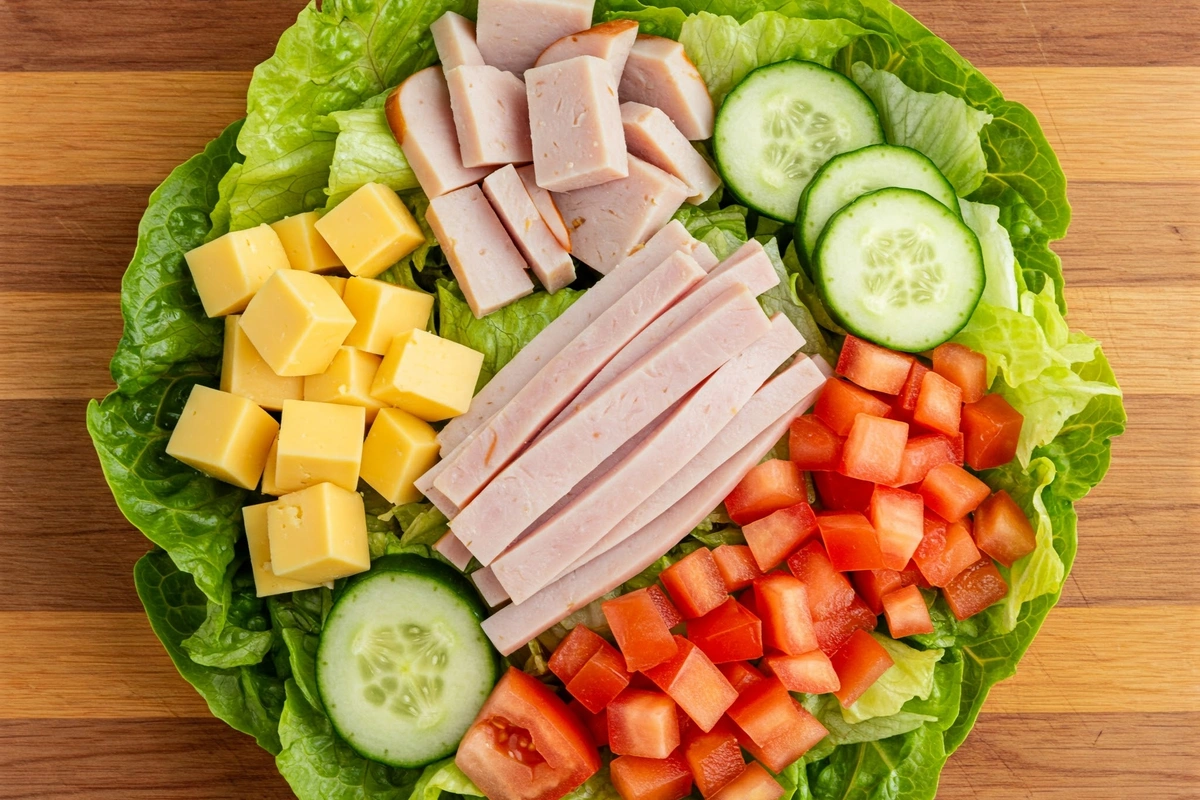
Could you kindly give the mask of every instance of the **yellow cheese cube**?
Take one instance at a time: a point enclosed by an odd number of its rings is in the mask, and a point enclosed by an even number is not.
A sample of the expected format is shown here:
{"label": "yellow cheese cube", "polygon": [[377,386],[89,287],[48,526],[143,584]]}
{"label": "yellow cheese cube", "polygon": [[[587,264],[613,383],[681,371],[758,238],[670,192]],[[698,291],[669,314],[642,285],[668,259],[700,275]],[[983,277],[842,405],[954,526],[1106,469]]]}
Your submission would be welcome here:
{"label": "yellow cheese cube", "polygon": [[225,316],[225,330],[220,382],[221,390],[249,399],[269,410],[281,410],[283,401],[287,399],[299,399],[303,397],[304,377],[282,377],[277,375],[258,353],[240,326],[240,315]]}
{"label": "yellow cheese cube", "polygon": [[416,502],[423,496],[414,486],[415,480],[431,468],[438,461],[439,445],[435,432],[429,424],[402,410],[390,408],[380,411],[364,442],[361,472],[362,479],[394,505]]}
{"label": "yellow cheese cube", "polygon": [[342,346],[327,370],[319,375],[304,377],[304,400],[326,403],[334,403],[361,406],[366,410],[366,423],[372,422],[379,410],[386,405],[369,394],[382,357],[348,346]]}
{"label": "yellow cheese cube", "polygon": [[277,272],[271,276],[250,302],[241,318],[240,325],[254,347],[275,373],[281,376],[302,376],[321,373],[327,369],[355,322],[353,316],[332,287],[322,276],[290,269]]}
{"label": "yellow cheese cube", "polygon": [[321,215],[316,211],[311,211],[292,216],[271,224],[271,228],[276,232],[286,253],[291,268],[308,272],[318,272],[343,265],[341,261],[316,229],[315,224]]}
{"label": "yellow cheese cube", "polygon": [[315,227],[353,275],[372,278],[384,271],[425,242],[425,236],[411,214],[394,191],[379,183],[368,183],[357,190],[333,209],[316,221]]}
{"label": "yellow cheese cube", "polygon": [[357,406],[294,400],[287,400],[284,404],[279,432],[275,476],[276,487],[284,492],[290,492],[328,482],[351,491],[357,489],[365,424],[365,409]]}
{"label": "yellow cheese cube", "polygon": [[415,329],[395,338],[377,373],[371,392],[373,396],[427,421],[443,420],[465,413],[470,405],[483,361],[483,354],[457,343],[419,329]]}
{"label": "yellow cheese cube", "polygon": [[279,489],[275,479],[277,467],[278,445],[278,438],[277,436],[270,448],[263,473],[260,490],[261,494],[270,496],[277,497],[285,493]]}
{"label": "yellow cheese cube", "polygon": [[272,442],[279,430],[279,424],[264,410],[248,399],[197,384],[193,387],[166,448],[167,454],[215,478],[246,489],[254,489],[263,472]]}
{"label": "yellow cheese cube", "polygon": [[325,275],[324,278],[337,293],[339,297],[344,297],[344,294],[347,282],[347,278],[339,276]]}
{"label": "yellow cheese cube", "polygon": [[276,233],[269,225],[264,224],[255,228],[228,233],[184,254],[206,314],[210,317],[221,316],[242,311],[254,295],[275,271],[288,269],[289,264],[286,252]]}
{"label": "yellow cheese cube", "polygon": [[356,319],[356,324],[347,337],[346,344],[379,355],[385,354],[396,336],[416,328],[425,330],[433,307],[433,295],[372,279],[352,277],[348,282],[342,298]]}
{"label": "yellow cheese cube", "polygon": [[271,503],[258,504],[242,508],[244,525],[257,596],[263,597],[295,591],[317,588],[319,584],[308,583],[275,575],[272,568],[268,529],[268,507]]}
{"label": "yellow cheese cube", "polygon": [[269,504],[267,510],[271,568],[275,575],[314,584],[323,583],[365,571],[371,567],[363,498],[359,494],[328,483],[322,483],[304,490],[288,494]]}

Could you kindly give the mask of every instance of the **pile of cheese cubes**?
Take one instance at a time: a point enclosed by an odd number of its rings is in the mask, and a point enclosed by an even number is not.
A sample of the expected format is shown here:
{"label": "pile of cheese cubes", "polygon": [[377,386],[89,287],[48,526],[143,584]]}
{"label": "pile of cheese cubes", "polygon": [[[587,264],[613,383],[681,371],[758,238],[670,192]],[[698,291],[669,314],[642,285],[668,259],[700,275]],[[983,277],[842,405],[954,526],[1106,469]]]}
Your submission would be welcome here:
{"label": "pile of cheese cubes", "polygon": [[[385,186],[367,183],[325,216],[313,211],[256,228],[228,233],[185,254],[206,314],[226,317],[220,390],[198,385],[193,388],[166,449],[168,454],[217,479],[279,499],[243,509],[245,528],[259,597],[304,589],[367,570],[370,564],[363,498],[356,490],[360,478],[395,505],[420,499],[413,482],[437,461],[438,445],[430,422],[447,419],[468,410],[482,363],[483,354],[427,332],[433,297],[374,278],[425,241],[424,234],[397,195]],[[319,274],[344,268],[350,278]]]}

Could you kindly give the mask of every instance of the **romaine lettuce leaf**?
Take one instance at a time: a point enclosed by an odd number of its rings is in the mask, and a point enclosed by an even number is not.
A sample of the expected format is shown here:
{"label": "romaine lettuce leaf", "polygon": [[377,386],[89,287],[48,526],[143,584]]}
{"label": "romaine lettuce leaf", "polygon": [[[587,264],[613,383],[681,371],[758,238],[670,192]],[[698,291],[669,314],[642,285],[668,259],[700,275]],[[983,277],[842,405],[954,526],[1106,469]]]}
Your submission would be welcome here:
{"label": "romaine lettuce leaf", "polygon": [[448,792],[458,796],[482,797],[484,795],[456,765],[452,757],[425,767],[413,790],[409,800],[440,800],[443,794]]}
{"label": "romaine lettuce leaf", "polygon": [[1000,209],[995,206],[960,199],[959,203],[964,222],[976,235],[981,246],[985,270],[986,282],[981,302],[1015,311],[1018,307],[1017,266],[1013,248],[1008,231],[999,223]]}
{"label": "romaine lettuce leaf", "polygon": [[684,205],[674,215],[672,219],[680,221],[692,236],[707,245],[718,260],[724,260],[748,240],[746,224],[747,208],[737,205],[730,205],[723,208],[717,206],[715,201],[711,200],[699,206]]}
{"label": "romaine lettuce leaf", "polygon": [[388,126],[383,108],[384,95],[377,95],[358,108],[331,112],[328,116],[337,133],[326,192],[328,198],[325,208],[331,208],[360,187],[371,182],[381,183],[398,192],[419,188],[416,178]]}
{"label": "romaine lettuce leaf", "polygon": [[777,242],[773,237],[763,246],[781,280],[776,286],[759,296],[759,303],[768,315],[782,313],[794,324],[806,341],[801,351],[810,355],[821,355],[831,364],[836,363],[836,355],[829,345],[812,312],[797,294],[796,288],[800,279],[800,273],[790,274],[779,252]]}
{"label": "romaine lettuce leaf", "polygon": [[947,756],[942,732],[927,724],[907,733],[880,740],[837,746],[827,758],[808,767],[808,779],[812,797],[818,800],[932,800],[936,793],[939,776]]}
{"label": "romaine lettuce leaf", "polygon": [[332,606],[332,591],[324,587],[317,589],[295,592],[268,598],[272,628],[279,638],[280,655],[288,668],[282,669],[277,666],[277,672],[293,679],[309,704],[315,709],[323,710],[316,679],[316,655],[319,642],[319,633]]}
{"label": "romaine lettuce leaf", "polygon": [[235,561],[231,566],[232,578],[225,586],[225,595],[220,602],[208,601],[205,620],[194,633],[182,642],[182,646],[195,663],[207,666],[228,668],[259,664],[271,648],[272,634],[263,601],[257,597],[253,577],[247,563]]}
{"label": "romaine lettuce leaf", "polygon": [[847,723],[859,723],[878,717],[886,717],[899,713],[904,704],[915,697],[927,699],[933,689],[935,667],[945,652],[939,649],[917,650],[891,638],[877,633],[871,634],[892,658],[894,663],[851,707],[842,709],[842,715]]}

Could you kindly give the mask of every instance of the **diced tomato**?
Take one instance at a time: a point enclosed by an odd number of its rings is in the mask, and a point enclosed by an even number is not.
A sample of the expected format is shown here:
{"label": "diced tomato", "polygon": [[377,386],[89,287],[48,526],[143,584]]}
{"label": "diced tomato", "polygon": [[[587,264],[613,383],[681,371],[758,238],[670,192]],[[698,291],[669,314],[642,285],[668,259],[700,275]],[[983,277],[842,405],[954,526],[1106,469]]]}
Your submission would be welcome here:
{"label": "diced tomato", "polygon": [[877,536],[884,567],[901,571],[909,562],[923,536],[923,517],[924,503],[921,495],[884,486],[876,486],[868,512],[868,516]]}
{"label": "diced tomato", "polygon": [[1036,535],[1026,515],[1006,491],[1000,490],[985,500],[975,511],[973,532],[976,544],[980,550],[1006,566],[1012,567],[1013,562],[1036,550]]}
{"label": "diced tomato", "polygon": [[827,425],[814,415],[804,415],[796,418],[791,424],[789,439],[789,459],[802,470],[835,470],[840,466],[842,454],[843,439],[833,432]]}
{"label": "diced tomato", "polygon": [[687,622],[687,638],[705,653],[714,664],[750,660],[760,658],[764,652],[763,645],[762,624],[758,617],[750,613],[734,599],[730,598],[722,605],[702,617]]}
{"label": "diced tomato", "polygon": [[922,482],[919,491],[924,500],[925,506],[947,521],[953,522],[961,519],[978,507],[980,503],[990,495],[990,489],[985,483],[955,464],[942,464],[931,470]]}
{"label": "diced tomato", "polygon": [[829,658],[825,653],[818,649],[801,655],[773,655],[765,657],[762,662],[765,669],[778,678],[788,691],[815,694],[821,694],[835,691],[840,687],[840,682]]}
{"label": "diced tomato", "polygon": [[889,631],[893,638],[898,639],[909,635],[933,633],[934,627],[925,600],[918,587],[911,585],[894,591],[884,596],[882,600]]}
{"label": "diced tomato", "polygon": [[652,583],[646,590],[668,628],[673,628],[683,621],[682,615],[674,605],[660,586]]}
{"label": "diced tomato", "polygon": [[947,342],[935,348],[932,359],[934,371],[959,387],[962,393],[962,403],[975,403],[987,393],[987,357],[960,344]]}
{"label": "diced tomato", "polygon": [[700,729],[710,731],[737,697],[737,692],[704,652],[683,637],[676,636],[677,654],[668,661],[646,671],[646,675],[675,701]]}
{"label": "diced tomato", "polygon": [[883,569],[884,565],[878,536],[870,522],[862,513],[847,511],[822,512],[816,519],[828,557],[834,568],[841,572],[857,570]]}
{"label": "diced tomato", "polygon": [[664,570],[659,577],[681,615],[687,620],[705,615],[725,602],[729,596],[711,551],[707,548],[700,548]]}
{"label": "diced tomato", "polygon": [[899,476],[895,482],[899,485],[919,484],[933,468],[945,463],[960,463],[961,459],[957,459],[953,440],[943,434],[924,434],[908,438],[903,454]]}
{"label": "diced tomato", "polygon": [[740,744],[759,760],[775,771],[780,771],[797,760],[827,734],[827,730],[805,710],[796,703],[778,679],[766,678],[745,690],[729,711],[729,719],[735,723]]}
{"label": "diced tomato", "polygon": [[598,713],[611,703],[629,684],[630,680],[623,657],[615,648],[605,642],[602,647],[595,653],[566,685],[567,692],[593,713]]}
{"label": "diced tomato", "polygon": [[763,574],[757,563],[751,550],[748,545],[722,545],[713,550],[713,556],[727,591],[732,592],[738,591],[748,586],[757,578]]}
{"label": "diced tomato", "polygon": [[890,406],[867,391],[843,380],[832,378],[827,380],[814,406],[813,414],[822,421],[837,435],[843,437],[849,433],[858,414],[879,417],[883,417],[888,413]]}
{"label": "diced tomato", "polygon": [[866,512],[875,486],[872,482],[847,477],[837,472],[812,472],[818,496],[824,508],[828,510],[844,510]]}
{"label": "diced tomato", "polygon": [[680,736],[675,702],[664,693],[635,690],[627,690],[612,701],[608,708],[608,736],[610,748],[614,754],[637,756],[647,758],[666,758],[680,745]]}
{"label": "diced tomato", "polygon": [[924,580],[915,565],[910,563],[904,570],[894,570],[888,569],[853,572],[850,577],[856,591],[876,616],[883,613],[882,597],[886,594],[909,585],[916,585]]}
{"label": "diced tomato", "polygon": [[774,459],[762,463],[751,469],[725,500],[726,509],[732,521],[739,525],[745,525],[762,518],[780,509],[788,507],[807,499],[807,493],[801,470],[793,462]]}
{"label": "diced tomato", "polygon": [[981,556],[970,534],[970,529],[965,522],[949,523],[927,512],[925,519],[925,534],[913,558],[921,573],[932,586],[944,587],[960,572],[978,560]]}
{"label": "diced tomato", "polygon": [[621,756],[613,760],[610,766],[610,777],[614,787],[623,800],[681,800],[691,794],[693,783],[691,771],[680,750],[665,759],[652,759],[633,756]]}
{"label": "diced tomato", "polygon": [[642,671],[663,663],[674,657],[678,649],[675,641],[656,601],[646,589],[641,589],[605,602],[600,606],[626,662],[627,669],[631,671]]}
{"label": "diced tomato", "polygon": [[786,790],[757,762],[751,762],[745,766],[741,774],[730,782],[714,796],[714,800],[778,800],[784,796]]}
{"label": "diced tomato", "polygon": [[740,604],[750,612],[761,619],[761,615],[758,611],[754,588],[752,586],[743,591],[736,598]]}
{"label": "diced tomato", "polygon": [[844,708],[848,707],[860,698],[894,663],[887,651],[868,633],[862,630],[856,630],[839,650],[830,657],[840,682],[840,688],[834,693]]}
{"label": "diced tomato", "polygon": [[984,557],[960,573],[944,587],[943,592],[951,610],[959,620],[963,620],[987,608],[1007,595],[1008,585],[991,559]]}
{"label": "diced tomato", "polygon": [[749,685],[764,679],[764,674],[748,662],[741,661],[718,664],[718,668],[739,694],[743,692]]}
{"label": "diced tomato", "polygon": [[1000,394],[988,394],[977,402],[964,406],[962,413],[962,427],[965,438],[965,460],[975,471],[1002,466],[1012,460],[1015,456],[1024,418]]}
{"label": "diced tomato", "polygon": [[905,382],[895,402],[895,407],[907,411],[911,414],[915,410],[923,379],[925,374],[931,370],[920,361],[914,359]]}
{"label": "diced tomato", "polygon": [[601,761],[592,737],[585,726],[547,686],[518,669],[510,668],[493,690],[459,745],[455,763],[487,797],[497,800],[557,800],[580,785],[599,770]]}
{"label": "diced tomato", "polygon": [[549,670],[565,684],[570,682],[596,652],[605,646],[612,647],[604,639],[586,627],[579,624],[570,631],[558,645],[548,662]]}
{"label": "diced tomato", "polygon": [[937,373],[930,371],[923,376],[921,389],[913,415],[914,422],[932,430],[951,435],[959,433],[962,404],[962,389]]}
{"label": "diced tomato", "polygon": [[724,719],[707,731],[689,731],[683,750],[697,787],[705,798],[710,798],[741,773],[745,764],[733,725]]}
{"label": "diced tomato", "polygon": [[961,432],[953,436],[949,437],[954,456],[954,463],[961,467],[965,464],[965,436]]}
{"label": "diced tomato", "polygon": [[756,607],[762,620],[763,641],[768,646],[788,654],[800,654],[817,648],[818,644],[804,584],[795,577],[781,573],[772,573],[757,580],[754,584]]}
{"label": "diced tomato", "polygon": [[889,484],[895,483],[900,474],[909,427],[905,422],[862,415],[858,415],[844,444],[842,463],[838,471],[847,476],[861,480]]}
{"label": "diced tomato", "polygon": [[863,340],[849,334],[845,340],[837,363],[836,372],[863,388],[891,395],[901,392],[915,359],[910,356],[893,351]]}
{"label": "diced tomato", "polygon": [[597,713],[592,713],[577,700],[572,700],[568,705],[569,709],[584,723],[598,746],[607,746],[608,740],[607,710],[603,709]]}
{"label": "diced tomato", "polygon": [[854,630],[873,630],[878,622],[876,616],[854,591],[846,577],[834,568],[820,542],[812,541],[802,547],[788,559],[788,567],[797,578],[804,583],[815,633],[820,649],[828,655],[837,650],[849,637]]}
{"label": "diced tomato", "polygon": [[810,505],[804,501],[775,512],[743,527],[743,534],[760,570],[765,572],[775,568],[797,547],[817,532],[817,519]]}

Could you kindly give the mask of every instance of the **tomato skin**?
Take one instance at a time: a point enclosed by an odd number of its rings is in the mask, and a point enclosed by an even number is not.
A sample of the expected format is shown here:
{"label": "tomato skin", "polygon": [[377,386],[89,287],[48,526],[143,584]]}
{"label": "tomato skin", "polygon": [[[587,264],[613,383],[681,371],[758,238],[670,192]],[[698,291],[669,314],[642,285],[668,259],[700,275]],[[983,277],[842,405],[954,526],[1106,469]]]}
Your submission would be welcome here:
{"label": "tomato skin", "polygon": [[931,370],[919,360],[914,358],[910,371],[902,388],[896,399],[894,407],[911,413],[915,410],[924,375]]}
{"label": "tomato skin", "polygon": [[882,601],[889,631],[893,638],[898,639],[909,635],[934,633],[934,627],[925,600],[918,587],[910,585],[891,592],[883,597]]}
{"label": "tomato skin", "polygon": [[605,641],[602,647],[595,653],[566,685],[567,692],[592,713],[598,713],[606,707],[629,685],[630,677],[622,655]]}
{"label": "tomato skin", "polygon": [[914,361],[913,357],[884,348],[849,334],[844,341],[835,371],[859,386],[866,389],[892,395],[898,394],[903,387]]}
{"label": "tomato skin", "polygon": [[774,459],[762,463],[751,469],[725,500],[726,509],[732,521],[741,526],[751,523],[776,511],[796,504],[807,499],[807,492],[801,471],[796,465],[789,461]]}
{"label": "tomato skin", "polygon": [[718,668],[734,688],[740,695],[749,686],[764,679],[764,674],[746,660],[719,664]]}
{"label": "tomato skin", "polygon": [[962,407],[962,389],[937,373],[930,371],[923,376],[921,388],[913,414],[914,423],[948,435],[959,433]]}
{"label": "tomato skin", "polygon": [[684,619],[692,619],[704,616],[728,600],[729,596],[711,551],[707,548],[700,548],[664,570],[660,575],[660,580],[674,602],[675,606]]}
{"label": "tomato skin", "polygon": [[840,572],[863,570],[883,569],[884,564],[877,532],[865,516],[858,512],[839,511],[835,512],[823,512],[816,518],[827,555],[834,568]]}
{"label": "tomato skin", "polygon": [[948,523],[932,514],[927,514],[925,521],[925,534],[913,558],[922,575],[932,586],[945,587],[958,573],[982,558],[971,536],[970,529],[965,522]]}
{"label": "tomato skin", "polygon": [[902,457],[900,472],[895,484],[900,485],[919,484],[933,468],[945,463],[957,463],[961,466],[961,458],[957,457],[954,441],[943,434],[924,434],[908,438]]}
{"label": "tomato skin", "polygon": [[673,628],[683,621],[683,617],[659,585],[653,584],[645,589],[668,628]]}
{"label": "tomato skin", "polygon": [[649,669],[645,673],[659,688],[666,692],[701,730],[709,732],[737,697],[737,692],[707,656],[695,645],[683,637],[674,636],[678,653],[666,662]]}
{"label": "tomato skin", "polygon": [[923,520],[924,502],[919,494],[883,486],[876,486],[868,510],[868,517],[877,535],[884,568],[898,570],[905,568],[923,537]]}
{"label": "tomato skin", "polygon": [[763,574],[757,563],[751,550],[748,545],[722,545],[713,550],[713,557],[728,592],[733,592],[742,590]]}
{"label": "tomato skin", "polygon": [[798,546],[817,533],[817,518],[809,504],[803,501],[790,507],[776,511],[763,518],[744,526],[742,530],[757,565],[762,573],[775,568]]}
{"label": "tomato skin", "polygon": [[777,772],[792,764],[829,733],[824,726],[798,704],[776,678],[766,678],[747,688],[729,709],[729,717],[736,727],[738,742],[756,758]]}
{"label": "tomato skin", "polygon": [[628,671],[643,671],[672,659],[677,653],[677,644],[653,597],[644,588],[605,602],[600,606],[626,662]]}
{"label": "tomato skin", "polygon": [[984,557],[961,572],[943,588],[943,593],[951,610],[960,621],[980,612],[1006,596],[1008,592],[1008,585],[990,558]]}
{"label": "tomato skin", "polygon": [[977,471],[1002,466],[1015,457],[1024,418],[1000,394],[988,394],[975,403],[964,406],[962,413],[962,426],[965,439],[965,462]]}
{"label": "tomato skin", "polygon": [[789,437],[789,459],[804,471],[822,470],[836,470],[841,463],[843,439],[833,432],[824,422],[812,415],[799,416],[791,423]]}
{"label": "tomato skin", "polygon": [[567,706],[582,721],[589,731],[597,745],[602,747],[608,745],[608,734],[607,711],[603,709],[597,713],[592,713],[577,700],[573,699]]}
{"label": "tomato skin", "polygon": [[763,659],[763,666],[782,683],[788,691],[815,694],[822,694],[837,691],[840,687],[840,681],[828,656],[819,649],[800,655],[770,655]]}
{"label": "tomato skin", "polygon": [[768,646],[788,654],[798,654],[817,649],[818,643],[808,602],[806,587],[795,577],[781,573],[773,573],[760,578],[754,585],[756,609],[762,621],[763,642]]}
{"label": "tomato skin", "polygon": [[888,413],[890,405],[865,390],[838,378],[830,378],[826,382],[814,406],[813,414],[830,428],[837,436],[844,437],[849,433],[858,414],[866,414],[870,416],[883,417]]}
{"label": "tomato skin", "polygon": [[714,664],[744,661],[761,658],[764,651],[763,645],[762,622],[731,597],[723,604],[702,617],[691,620],[687,623],[687,638],[705,653]]}
{"label": "tomato skin", "polygon": [[916,585],[924,580],[915,565],[910,564],[903,570],[884,569],[880,570],[854,572],[850,577],[855,590],[875,615],[883,614],[882,598],[885,594],[910,585]]}
{"label": "tomato skin", "polygon": [[785,792],[784,788],[757,762],[751,762],[745,766],[741,774],[730,782],[714,796],[712,800],[778,800],[784,796]]}
{"label": "tomato skin", "polygon": [[614,786],[623,800],[682,800],[692,793],[693,781],[691,771],[681,752],[677,751],[664,759],[652,759],[626,755],[614,759],[610,766],[610,776]]}
{"label": "tomato skin", "polygon": [[818,496],[824,508],[828,510],[840,510],[866,512],[874,489],[874,483],[847,477],[837,472],[812,472]]}
{"label": "tomato skin", "polygon": [[909,429],[908,423],[860,414],[855,420],[844,444],[842,462],[837,471],[849,477],[865,481],[888,484],[895,483],[899,477]]}
{"label": "tomato skin", "polygon": [[922,482],[919,491],[927,508],[949,522],[954,522],[962,519],[977,508],[991,493],[990,489],[985,483],[955,464],[942,464],[931,470]]}
{"label": "tomato skin", "polygon": [[868,633],[862,630],[856,630],[839,650],[830,657],[841,684],[839,689],[834,693],[843,707],[849,707],[895,663],[884,648]]}
{"label": "tomato skin", "polygon": [[961,391],[963,403],[976,403],[987,393],[987,357],[960,344],[948,342],[935,348],[932,359],[934,371],[959,387]]}
{"label": "tomato skin", "polygon": [[976,544],[980,550],[1006,566],[1011,567],[1014,562],[1036,549],[1036,535],[1028,518],[1007,492],[1000,490],[985,500],[977,508],[973,519],[974,527],[973,531]]}
{"label": "tomato skin", "polygon": [[630,689],[624,692],[612,701],[608,708],[608,738],[610,748],[614,754],[660,759],[667,758],[680,745],[680,733],[677,716],[676,705],[672,699],[663,693]]}
{"label": "tomato skin", "polygon": [[789,570],[804,584],[815,633],[820,649],[828,655],[840,648],[855,629],[873,630],[877,624],[877,617],[854,591],[846,577],[834,568],[820,542],[812,541],[802,547],[787,560]]}
{"label": "tomato skin", "polygon": [[572,629],[556,648],[548,662],[549,670],[565,684],[569,683],[583,667],[591,657],[605,645],[611,646],[600,636],[581,624]]}
{"label": "tomato skin", "polygon": [[684,756],[689,765],[697,788],[705,798],[711,797],[741,773],[745,764],[732,724],[722,718],[710,731],[690,730],[683,747]]}
{"label": "tomato skin", "polygon": [[[536,679],[515,668],[510,668],[493,690],[460,744],[455,760],[456,765],[492,800],[557,800],[580,785],[599,770],[601,761],[593,738],[585,726],[550,689]],[[536,747],[536,754],[523,761],[510,754],[511,740],[501,741],[502,728],[498,727],[501,720],[513,731],[518,731]]]}

